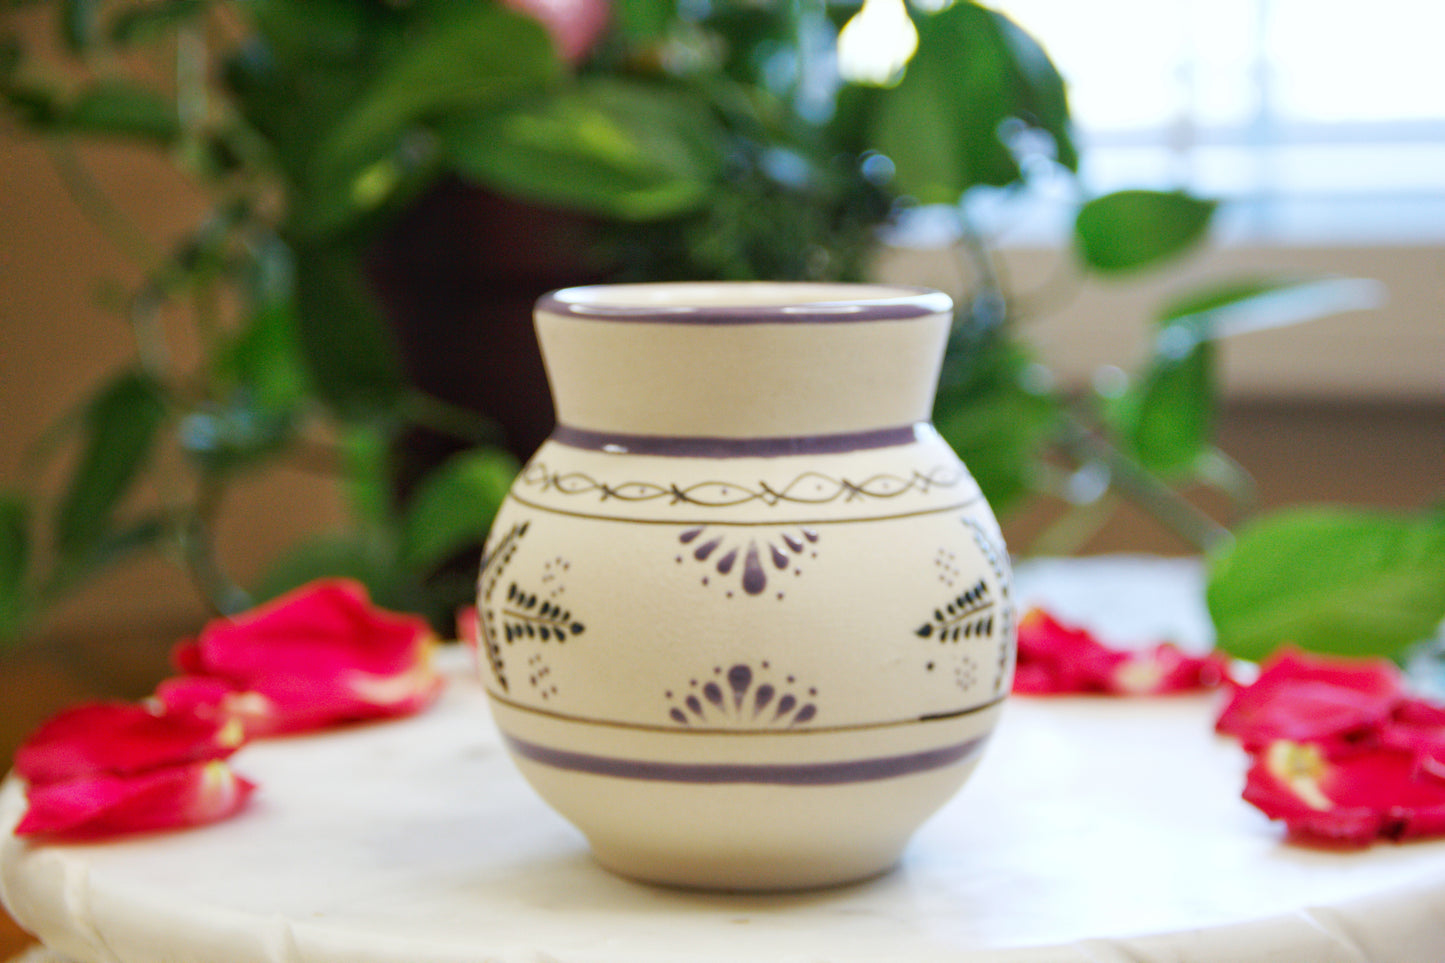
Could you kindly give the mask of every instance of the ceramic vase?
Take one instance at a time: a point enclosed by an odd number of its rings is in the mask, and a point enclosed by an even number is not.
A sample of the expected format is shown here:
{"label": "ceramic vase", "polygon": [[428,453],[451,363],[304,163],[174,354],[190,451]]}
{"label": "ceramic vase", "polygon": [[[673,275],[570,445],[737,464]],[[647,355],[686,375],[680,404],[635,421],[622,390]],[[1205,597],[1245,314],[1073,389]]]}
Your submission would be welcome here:
{"label": "ceramic vase", "polygon": [[947,295],[924,289],[869,285],[767,283],[599,285],[555,291],[537,302],[535,321],[557,412],[557,428],[517,477],[488,537],[479,577],[482,671],[497,725],[521,772],[541,796],[587,836],[596,860],[623,875],[655,882],[718,889],[787,889],[835,884],[876,874],[894,865],[912,832],[956,791],[975,766],[1009,690],[1015,652],[1010,566],[997,524],[973,478],[928,422],[952,310]]}

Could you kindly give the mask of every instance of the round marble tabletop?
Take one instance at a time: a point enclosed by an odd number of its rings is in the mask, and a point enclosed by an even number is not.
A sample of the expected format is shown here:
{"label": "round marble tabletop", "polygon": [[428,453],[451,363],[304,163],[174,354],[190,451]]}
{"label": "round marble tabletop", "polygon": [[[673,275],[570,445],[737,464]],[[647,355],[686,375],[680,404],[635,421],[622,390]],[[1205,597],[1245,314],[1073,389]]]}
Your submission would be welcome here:
{"label": "round marble tabletop", "polygon": [[[590,861],[583,838],[533,796],[498,745],[482,692],[453,651],[455,677],[439,705],[414,719],[252,744],[233,763],[263,787],[238,819],[208,828],[91,845],[28,845],[9,834],[24,804],[13,779],[0,794],[0,895],[14,917],[43,941],[30,963],[243,963],[543,963],[912,961],[966,963],[1309,960],[1313,963],[1417,963],[1445,959],[1445,841],[1379,845],[1363,851],[1320,851],[1286,844],[1280,829],[1239,799],[1246,760],[1233,743],[1212,734],[1213,694],[1148,699],[1058,698],[1013,699],[983,762],[964,790],[918,832],[898,869],[864,884],[792,895],[720,895],[655,888],[615,877]],[[1030,564],[1019,572],[1019,596],[1125,643],[1173,638],[1190,648],[1209,644],[1196,565],[1186,561],[1114,558]]]}

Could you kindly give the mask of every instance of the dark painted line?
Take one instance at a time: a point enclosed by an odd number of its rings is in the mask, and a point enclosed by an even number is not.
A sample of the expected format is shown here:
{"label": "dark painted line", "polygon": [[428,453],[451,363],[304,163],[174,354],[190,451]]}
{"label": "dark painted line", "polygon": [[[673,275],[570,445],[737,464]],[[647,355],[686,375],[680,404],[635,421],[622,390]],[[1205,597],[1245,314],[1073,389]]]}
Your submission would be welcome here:
{"label": "dark painted line", "polygon": [[743,730],[698,726],[656,725],[581,717],[516,702],[488,689],[488,697],[512,710],[564,722],[626,730],[687,736],[722,735],[756,737],[794,737],[887,729],[908,725],[955,720],[985,711],[1006,701],[1007,696],[998,696],[986,702],[966,708],[889,721],[848,725],[822,726],[811,725],[804,728]]}
{"label": "dark painted line", "polygon": [[756,457],[770,458],[803,455],[829,455],[913,444],[936,434],[926,421],[913,424],[857,432],[805,436],[740,438],[623,434],[580,429],[558,424],[551,435],[551,440],[572,448],[610,453],[674,457],[729,458]]}
{"label": "dark painted line", "polygon": [[519,756],[554,768],[627,779],[694,784],[755,784],[801,786],[823,786],[883,780],[929,771],[962,762],[981,750],[988,736],[980,736],[955,745],[909,754],[811,764],[711,764],[659,762],[619,758],[566,751],[517,739],[504,733],[503,737],[512,751]]}
{"label": "dark painted line", "polygon": [[538,511],[568,517],[633,524],[654,524],[678,526],[695,526],[710,525],[744,527],[777,526],[781,525],[798,526],[830,525],[891,520],[937,514],[966,508],[984,500],[981,493],[963,501],[940,507],[893,514],[855,518],[792,519],[763,521],[732,521],[721,519],[694,520],[690,519],[640,518],[579,512],[546,506],[510,493],[508,497],[516,503]]}

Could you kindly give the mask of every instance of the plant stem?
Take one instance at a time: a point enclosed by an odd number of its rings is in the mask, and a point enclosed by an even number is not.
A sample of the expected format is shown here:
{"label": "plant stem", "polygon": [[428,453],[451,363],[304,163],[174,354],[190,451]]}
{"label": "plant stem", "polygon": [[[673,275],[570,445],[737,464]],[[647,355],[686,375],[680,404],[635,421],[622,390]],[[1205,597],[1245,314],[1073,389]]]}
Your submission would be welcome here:
{"label": "plant stem", "polygon": [[161,253],[135,224],[115,205],[82,164],[69,141],[63,138],[51,138],[46,141],[51,161],[69,195],[81,210],[121,252],[148,271],[154,268],[162,259]]}
{"label": "plant stem", "polygon": [[403,418],[416,425],[431,429],[474,444],[500,445],[503,439],[496,425],[489,419],[475,411],[423,392],[410,392],[404,398],[402,412]]}
{"label": "plant stem", "polygon": [[214,530],[225,492],[225,484],[216,472],[203,472],[199,480],[195,506],[184,522],[179,533],[185,568],[198,592],[217,615],[226,615],[249,608],[253,601],[249,594],[225,574],[216,556]]}
{"label": "plant stem", "polygon": [[1158,478],[1093,431],[1079,417],[1065,413],[1063,417],[1061,445],[1081,462],[1096,461],[1103,463],[1110,471],[1112,484],[1151,514],[1158,521],[1200,551],[1206,552],[1230,536],[1229,531],[1189,502]]}
{"label": "plant stem", "polygon": [[1108,493],[1090,503],[1073,506],[1035,538],[1026,551],[1028,556],[1069,556],[1078,553],[1088,541],[1101,530],[1113,515],[1121,502],[1118,496]]}

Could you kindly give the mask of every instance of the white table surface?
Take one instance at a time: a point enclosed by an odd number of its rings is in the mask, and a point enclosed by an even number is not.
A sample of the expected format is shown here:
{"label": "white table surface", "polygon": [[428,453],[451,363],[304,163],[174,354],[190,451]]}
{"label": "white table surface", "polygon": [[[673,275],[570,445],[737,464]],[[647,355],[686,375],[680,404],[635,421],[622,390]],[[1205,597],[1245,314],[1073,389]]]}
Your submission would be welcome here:
{"label": "white table surface", "polygon": [[[711,895],[651,887],[616,878],[591,862],[582,837],[534,797],[498,746],[480,686],[460,670],[440,704],[414,719],[249,745],[233,763],[262,786],[246,814],[216,827],[97,845],[31,846],[8,835],[24,803],[13,780],[0,795],[0,892],[13,915],[46,942],[30,963],[332,963],[479,963],[483,960],[552,963],[951,961],[955,963],[1261,961],[1432,963],[1445,959],[1445,841],[1379,845],[1363,851],[1317,851],[1283,843],[1282,830],[1240,799],[1246,760],[1235,744],[1212,734],[1216,695],[1139,699],[1015,698],[973,779],[915,837],[898,869],[871,882],[817,893],[773,896]],[[1102,561],[1033,563],[1019,572],[1018,596],[1126,644],[1170,637],[1195,649],[1209,645],[1196,565],[1188,562],[1113,557]]]}

